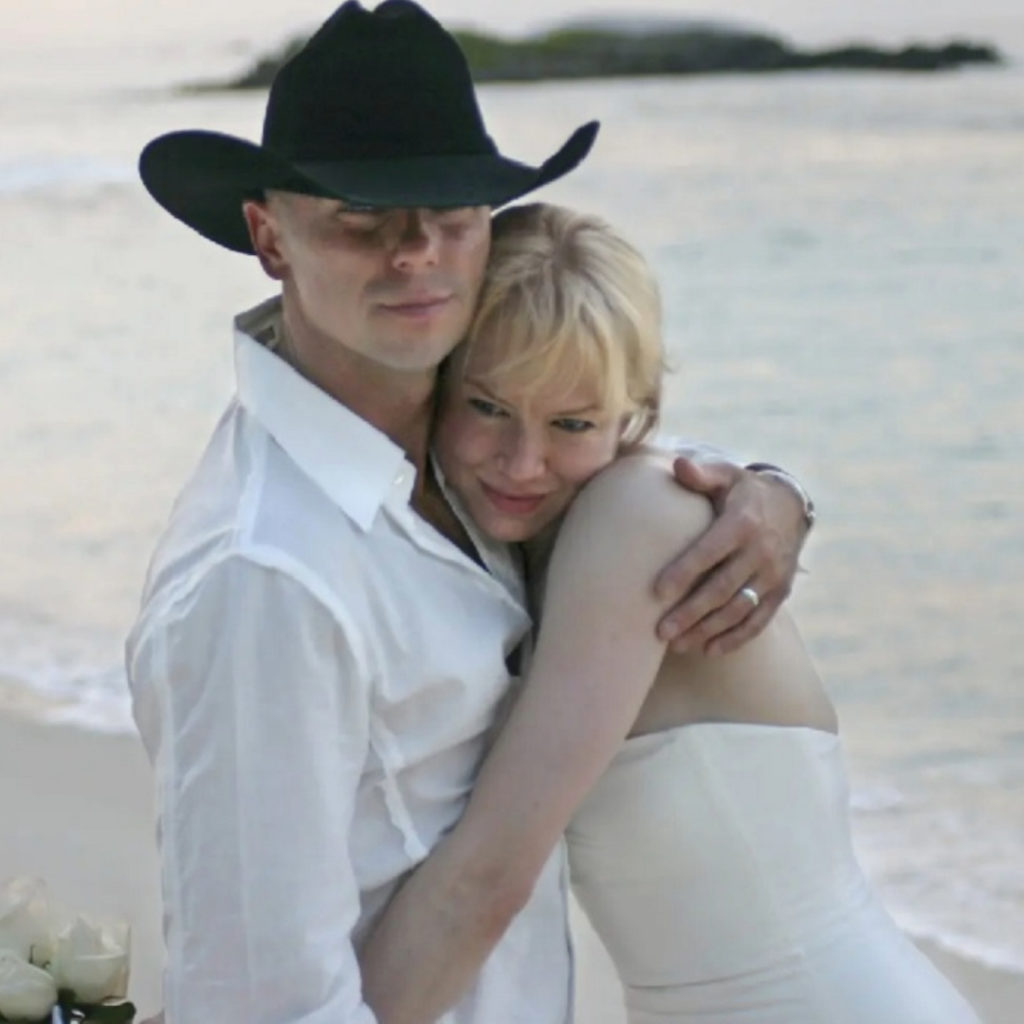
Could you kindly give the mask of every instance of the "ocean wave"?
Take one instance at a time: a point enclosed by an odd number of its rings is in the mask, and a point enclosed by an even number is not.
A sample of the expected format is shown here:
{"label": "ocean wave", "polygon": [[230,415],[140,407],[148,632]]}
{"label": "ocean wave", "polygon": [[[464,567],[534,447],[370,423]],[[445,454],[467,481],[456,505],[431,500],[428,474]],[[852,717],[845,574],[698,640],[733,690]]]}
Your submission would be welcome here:
{"label": "ocean wave", "polygon": [[69,186],[92,186],[112,184],[121,184],[135,180],[135,170],[132,166],[111,161],[85,157],[56,158],[52,157],[41,157],[0,161],[0,195],[10,195]]}
{"label": "ocean wave", "polygon": [[1024,914],[1024,871],[1019,858],[1019,840],[1013,815],[1000,815],[990,807],[980,823],[962,794],[942,791],[907,801],[903,807],[885,815],[854,813],[854,832],[860,860],[890,914],[905,932],[984,966],[1024,974],[1024,937],[1019,926]]}
{"label": "ocean wave", "polygon": [[893,812],[898,810],[906,804],[906,798],[896,787],[881,785],[869,786],[859,787],[851,793],[850,806],[853,812],[867,814]]}
{"label": "ocean wave", "polygon": [[9,615],[0,617],[0,707],[26,714],[43,721],[72,724],[95,731],[121,733],[133,731],[128,688],[120,652],[122,638],[97,631],[66,629],[40,619]]}
{"label": "ocean wave", "polygon": [[[949,953],[987,968],[1024,976],[1024,951],[1012,944],[1011,931],[1004,942],[974,935],[959,928],[944,927],[910,910],[894,909],[893,915],[902,930],[917,940],[931,943]],[[1019,926],[1020,912],[1006,915],[1006,924],[1012,929]]]}
{"label": "ocean wave", "polygon": [[70,725],[93,732],[121,735],[136,732],[131,710],[131,701],[126,684],[123,692],[113,693],[103,689],[98,689],[85,698],[50,709],[41,716],[47,723]]}

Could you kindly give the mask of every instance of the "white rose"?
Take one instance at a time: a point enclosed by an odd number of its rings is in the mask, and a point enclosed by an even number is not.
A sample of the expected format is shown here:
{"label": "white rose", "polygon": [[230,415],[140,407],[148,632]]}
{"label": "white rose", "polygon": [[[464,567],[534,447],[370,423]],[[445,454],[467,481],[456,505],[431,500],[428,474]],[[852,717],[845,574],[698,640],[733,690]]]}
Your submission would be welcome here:
{"label": "white rose", "polygon": [[130,939],[128,926],[124,924],[110,925],[98,925],[80,916],[57,935],[54,957],[49,969],[61,990],[70,989],[78,1000],[87,1004],[98,1003],[109,998],[124,998],[127,989]]}
{"label": "white rose", "polygon": [[57,1000],[58,994],[56,983],[49,973],[33,965],[9,950],[0,950],[0,1015],[10,1021],[38,1021],[49,1016]]}
{"label": "white rose", "polygon": [[18,877],[7,882],[0,890],[0,950],[10,950],[24,960],[41,964],[47,962],[52,951],[49,899],[45,884],[41,879],[29,877]]}

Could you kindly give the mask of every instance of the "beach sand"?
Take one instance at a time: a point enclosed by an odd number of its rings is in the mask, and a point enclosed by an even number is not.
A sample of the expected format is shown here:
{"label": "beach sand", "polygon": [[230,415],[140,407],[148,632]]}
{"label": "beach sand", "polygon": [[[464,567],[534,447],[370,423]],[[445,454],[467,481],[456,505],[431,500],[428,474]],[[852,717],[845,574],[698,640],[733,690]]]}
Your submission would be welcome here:
{"label": "beach sand", "polygon": [[0,854],[0,881],[18,875],[34,875],[46,879],[55,902],[71,912],[126,919],[132,927],[132,942],[129,996],[144,1015],[158,1008],[160,999],[161,941],[159,878],[155,844],[151,768],[137,737],[99,734],[69,727],[44,725],[13,715],[0,714],[0,810],[4,823]]}
{"label": "beach sand", "polygon": [[[4,837],[0,847],[0,880],[24,873],[46,878],[56,900],[71,910],[126,918],[132,924],[132,968],[129,994],[144,1017],[159,1008],[161,953],[158,867],[155,850],[151,772],[141,745],[134,737],[101,735],[63,726],[43,725],[10,713],[0,714],[0,811],[4,820]],[[1016,1024],[1024,1018],[1024,976],[984,968],[928,945],[921,945],[968,997],[988,1024]],[[580,913],[573,911],[578,967],[577,1024],[623,1024],[617,980],[604,952]]]}

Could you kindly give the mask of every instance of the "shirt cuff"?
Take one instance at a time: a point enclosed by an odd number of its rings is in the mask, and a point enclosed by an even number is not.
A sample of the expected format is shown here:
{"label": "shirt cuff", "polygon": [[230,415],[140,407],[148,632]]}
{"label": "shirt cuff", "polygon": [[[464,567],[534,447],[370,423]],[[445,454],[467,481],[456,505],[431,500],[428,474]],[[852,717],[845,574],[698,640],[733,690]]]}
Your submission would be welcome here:
{"label": "shirt cuff", "polygon": [[750,463],[745,468],[764,476],[768,476],[788,486],[801,502],[804,521],[808,531],[812,528],[816,520],[816,511],[814,503],[809,494],[800,482],[791,474],[780,467],[766,463]]}

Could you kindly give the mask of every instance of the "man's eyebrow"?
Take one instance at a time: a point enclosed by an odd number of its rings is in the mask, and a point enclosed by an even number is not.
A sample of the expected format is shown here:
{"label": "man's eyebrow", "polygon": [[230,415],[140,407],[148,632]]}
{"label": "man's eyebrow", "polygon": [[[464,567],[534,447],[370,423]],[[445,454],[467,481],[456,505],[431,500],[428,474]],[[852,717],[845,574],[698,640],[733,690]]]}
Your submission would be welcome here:
{"label": "man's eyebrow", "polygon": [[348,212],[360,214],[382,214],[386,212],[385,208],[368,204],[352,202],[341,199],[337,200],[342,212]]}

